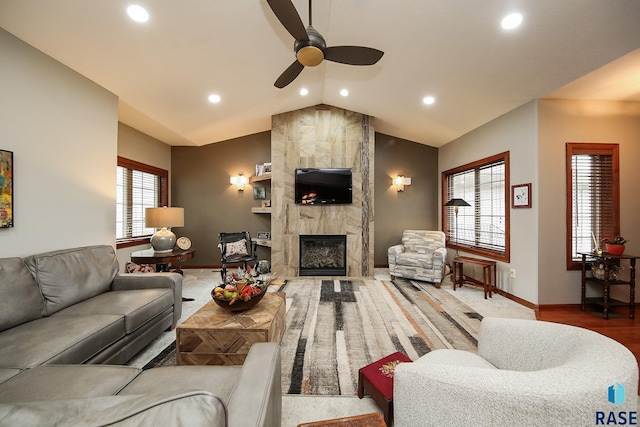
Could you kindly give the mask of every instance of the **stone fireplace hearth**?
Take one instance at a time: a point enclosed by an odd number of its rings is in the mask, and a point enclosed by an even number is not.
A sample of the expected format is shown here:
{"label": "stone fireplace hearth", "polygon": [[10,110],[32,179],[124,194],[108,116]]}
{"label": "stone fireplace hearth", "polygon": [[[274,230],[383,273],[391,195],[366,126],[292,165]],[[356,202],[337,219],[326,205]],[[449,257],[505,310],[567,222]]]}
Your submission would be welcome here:
{"label": "stone fireplace hearth", "polygon": [[347,272],[346,263],[346,248],[347,242],[346,235],[299,235],[299,252],[300,256],[299,267],[299,276],[346,276]]}

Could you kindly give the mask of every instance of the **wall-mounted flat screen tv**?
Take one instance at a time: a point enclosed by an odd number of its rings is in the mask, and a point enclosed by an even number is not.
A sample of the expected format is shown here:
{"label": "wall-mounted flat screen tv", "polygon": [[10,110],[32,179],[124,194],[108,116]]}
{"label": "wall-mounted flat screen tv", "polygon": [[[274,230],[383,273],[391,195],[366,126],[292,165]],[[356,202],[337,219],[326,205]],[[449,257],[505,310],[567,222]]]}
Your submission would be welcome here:
{"label": "wall-mounted flat screen tv", "polygon": [[338,204],[347,204],[352,203],[352,170],[347,168],[301,168],[295,170],[295,204],[317,205]]}

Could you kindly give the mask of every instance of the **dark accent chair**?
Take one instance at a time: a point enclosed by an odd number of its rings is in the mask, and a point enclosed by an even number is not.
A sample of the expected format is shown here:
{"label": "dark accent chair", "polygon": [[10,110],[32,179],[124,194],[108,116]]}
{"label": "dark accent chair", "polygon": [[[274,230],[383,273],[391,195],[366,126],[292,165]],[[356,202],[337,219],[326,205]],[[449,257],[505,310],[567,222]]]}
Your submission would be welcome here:
{"label": "dark accent chair", "polygon": [[257,243],[252,241],[250,234],[247,230],[242,232],[237,232],[221,233],[218,235],[220,244],[221,257],[222,265],[221,276],[223,283],[226,283],[227,264],[242,264],[246,270],[247,264],[257,262]]}

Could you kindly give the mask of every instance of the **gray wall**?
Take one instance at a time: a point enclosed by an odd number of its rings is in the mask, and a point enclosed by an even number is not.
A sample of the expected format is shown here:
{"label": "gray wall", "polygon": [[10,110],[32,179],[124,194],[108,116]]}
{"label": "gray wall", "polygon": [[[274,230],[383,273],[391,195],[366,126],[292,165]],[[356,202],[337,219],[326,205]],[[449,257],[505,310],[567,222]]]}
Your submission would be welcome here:
{"label": "gray wall", "polygon": [[[418,229],[439,230],[438,219],[438,193],[439,185],[438,162],[438,149],[380,133],[375,133],[375,220],[374,265],[379,266],[388,266],[387,251],[390,246],[400,243],[402,231],[406,229]],[[405,192],[398,192],[392,184],[392,178],[400,174],[412,178],[412,185],[405,186]]]}
{"label": "gray wall", "polygon": [[118,100],[115,95],[8,33],[0,28],[0,148],[14,152],[14,228],[0,229],[0,257],[24,256],[46,251],[79,246],[100,244],[115,245],[116,156]]}
{"label": "gray wall", "polygon": [[[220,266],[220,254],[218,248],[218,233],[248,230],[254,238],[258,231],[270,231],[270,215],[251,213],[251,208],[260,206],[261,201],[253,199],[252,185],[245,186],[245,190],[240,192],[229,181],[230,176],[242,173],[248,177],[255,174],[255,165],[270,161],[270,132],[264,132],[200,147],[172,147],[171,166],[172,174],[171,185],[172,205],[185,208],[185,226],[174,230],[177,236],[186,236],[190,238],[196,251],[195,257],[182,265],[189,266]],[[259,248],[260,258],[269,258],[269,249]],[[267,187],[269,199],[269,181],[255,184]]]}
{"label": "gray wall", "polygon": [[[451,142],[439,149],[439,169],[443,171],[488,157],[506,151],[510,152],[510,185],[532,183],[532,208],[524,209],[510,209],[510,230],[511,258],[509,263],[497,262],[497,287],[534,304],[538,304],[538,240],[537,221],[539,208],[538,171],[538,137],[537,102],[533,101],[523,105]],[[481,268],[469,269],[469,273],[477,278],[481,276]],[[516,279],[510,278],[508,274],[510,269],[516,269]],[[450,261],[455,251],[449,250],[447,255]],[[556,184],[564,189],[564,182]]]}
{"label": "gray wall", "polygon": [[[197,252],[194,258],[186,262],[185,266],[216,266],[221,264],[217,245],[217,234],[221,232],[247,229],[254,235],[259,231],[270,231],[270,216],[250,213],[251,207],[259,206],[260,202],[253,199],[252,187],[248,186],[244,192],[238,192],[229,183],[229,176],[241,172],[248,176],[254,174],[255,164],[270,161],[271,132],[265,132],[201,147],[172,147],[172,205],[185,207],[185,227],[174,229],[178,236],[189,236]],[[439,178],[437,162],[437,149],[420,144],[382,134],[375,133],[375,216],[374,265],[387,265],[387,250],[390,245],[398,243],[403,230],[411,228],[438,229],[438,198]],[[413,184],[399,194],[391,184],[391,177],[401,173],[412,178]],[[270,258],[269,249],[259,248],[259,257]],[[269,182],[257,184],[265,185],[269,191]]]}
{"label": "gray wall", "polygon": [[[540,129],[539,150],[540,165],[539,196],[540,200],[538,262],[539,275],[538,290],[540,304],[557,304],[580,303],[581,271],[566,271],[565,248],[566,236],[565,142],[589,142],[618,143],[620,147],[620,210],[621,234],[631,241],[626,244],[625,254],[640,255],[640,224],[639,220],[640,200],[637,195],[637,189],[640,185],[640,169],[637,164],[640,157],[640,102],[577,101],[565,100],[539,100]],[[616,286],[612,288],[612,298],[628,301],[630,289],[626,286]],[[601,295],[602,290],[589,288],[586,295]],[[636,292],[636,302],[640,301],[640,294]],[[623,274],[628,275],[629,269],[625,268]]]}
{"label": "gray wall", "polygon": [[[169,181],[172,177],[171,170],[171,147],[163,142],[141,132],[129,126],[122,123],[118,123],[118,139],[117,154],[122,157],[169,171]],[[130,259],[130,254],[133,252],[150,248],[151,244],[147,243],[142,245],[124,247],[116,251],[121,271],[125,270],[126,264]],[[175,228],[173,231],[179,236],[181,232],[181,228]],[[175,206],[171,204],[171,191],[169,191],[169,196],[170,206]]]}

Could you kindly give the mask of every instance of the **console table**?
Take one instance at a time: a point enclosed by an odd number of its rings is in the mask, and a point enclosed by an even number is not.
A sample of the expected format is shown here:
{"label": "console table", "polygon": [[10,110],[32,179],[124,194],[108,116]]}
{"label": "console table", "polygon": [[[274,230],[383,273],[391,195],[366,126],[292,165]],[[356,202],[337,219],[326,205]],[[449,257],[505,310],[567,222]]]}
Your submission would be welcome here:
{"label": "console table", "polygon": [[[629,307],[629,318],[634,319],[635,303],[635,273],[636,259],[640,258],[639,256],[623,254],[621,255],[615,255],[604,252],[599,257],[591,252],[581,252],[582,260],[581,289],[581,310],[585,311],[587,303],[602,306],[604,319],[608,319],[610,307]],[[611,277],[611,266],[620,262],[622,260],[629,260],[630,277],[629,280],[622,280]],[[615,300],[610,297],[610,290],[612,286],[629,286],[629,302]],[[587,276],[587,266],[600,259],[604,265],[604,275],[602,279],[591,276]],[[594,298],[586,298],[586,284],[591,283],[602,286],[603,290],[603,296]]]}
{"label": "console table", "polygon": [[[484,292],[484,299],[487,299],[487,295],[492,299],[492,292],[496,285],[496,278],[497,262],[495,261],[462,256],[458,256],[453,259],[453,290],[455,291],[457,285],[462,286],[465,281],[482,285]],[[483,270],[483,282],[464,276],[463,269],[463,265],[464,263],[481,266]]]}

